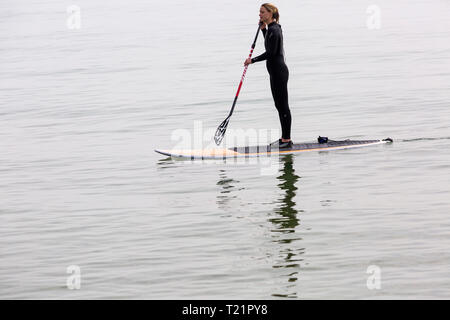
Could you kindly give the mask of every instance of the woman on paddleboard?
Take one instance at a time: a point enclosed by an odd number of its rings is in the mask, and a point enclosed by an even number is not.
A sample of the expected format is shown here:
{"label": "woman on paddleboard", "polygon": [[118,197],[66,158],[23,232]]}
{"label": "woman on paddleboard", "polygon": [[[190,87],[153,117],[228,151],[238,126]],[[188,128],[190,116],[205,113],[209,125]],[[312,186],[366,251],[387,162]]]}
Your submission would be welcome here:
{"label": "woman on paddleboard", "polygon": [[288,102],[288,95],[287,84],[289,76],[289,72],[285,62],[283,44],[283,37],[281,27],[278,23],[279,21],[279,13],[277,7],[269,3],[265,3],[261,6],[259,15],[260,19],[261,27],[265,40],[265,47],[266,51],[262,54],[254,58],[245,60],[244,65],[246,66],[253,63],[266,60],[266,64],[270,77],[271,90],[275,105],[279,115],[282,131],[282,138],[270,145],[281,148],[291,148],[293,144],[290,137],[291,125],[292,120]]}

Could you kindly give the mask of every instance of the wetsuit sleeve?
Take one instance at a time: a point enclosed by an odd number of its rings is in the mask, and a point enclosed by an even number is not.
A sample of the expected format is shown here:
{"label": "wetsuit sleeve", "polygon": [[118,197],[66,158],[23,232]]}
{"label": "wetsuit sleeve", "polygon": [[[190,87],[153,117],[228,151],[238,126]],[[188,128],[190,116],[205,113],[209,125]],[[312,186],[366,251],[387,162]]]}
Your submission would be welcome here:
{"label": "wetsuit sleeve", "polygon": [[[275,56],[278,51],[278,47],[280,42],[281,35],[278,31],[273,31],[268,34],[268,37],[266,41],[266,52],[256,57],[251,59],[252,63],[266,60],[271,58]],[[265,32],[262,33],[266,36]]]}

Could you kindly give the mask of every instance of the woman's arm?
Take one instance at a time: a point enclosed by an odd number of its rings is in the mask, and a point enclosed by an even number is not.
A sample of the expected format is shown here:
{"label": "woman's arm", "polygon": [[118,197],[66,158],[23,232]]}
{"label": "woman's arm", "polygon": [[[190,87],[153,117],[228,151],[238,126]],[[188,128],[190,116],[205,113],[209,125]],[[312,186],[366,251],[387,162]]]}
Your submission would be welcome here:
{"label": "woman's arm", "polygon": [[[279,31],[278,30],[274,30],[270,32],[266,41],[266,51],[262,54],[256,57],[251,59],[251,63],[262,61],[273,58],[277,53],[279,51],[278,49],[281,37],[281,35]],[[263,34],[266,35],[266,34],[263,30]]]}

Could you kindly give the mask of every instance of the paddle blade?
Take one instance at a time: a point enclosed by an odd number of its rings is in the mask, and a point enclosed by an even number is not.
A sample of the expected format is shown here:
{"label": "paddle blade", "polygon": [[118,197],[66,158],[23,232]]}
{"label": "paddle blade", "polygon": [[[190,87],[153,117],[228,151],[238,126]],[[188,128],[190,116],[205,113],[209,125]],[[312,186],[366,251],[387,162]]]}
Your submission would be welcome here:
{"label": "paddle blade", "polygon": [[226,118],[219,126],[216,131],[214,138],[216,145],[220,145],[223,139],[229,122],[229,118]]}

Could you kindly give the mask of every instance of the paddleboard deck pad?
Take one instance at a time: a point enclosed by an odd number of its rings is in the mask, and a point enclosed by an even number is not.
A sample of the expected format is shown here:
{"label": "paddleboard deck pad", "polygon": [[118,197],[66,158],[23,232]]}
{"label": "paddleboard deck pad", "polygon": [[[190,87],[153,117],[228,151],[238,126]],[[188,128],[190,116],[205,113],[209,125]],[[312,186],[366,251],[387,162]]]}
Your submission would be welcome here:
{"label": "paddleboard deck pad", "polygon": [[325,143],[299,143],[295,144],[290,148],[282,149],[271,147],[268,145],[259,146],[237,147],[226,149],[217,148],[192,150],[187,149],[183,150],[162,150],[156,149],[155,152],[165,155],[177,158],[198,159],[215,159],[238,158],[267,156],[291,154],[313,151],[323,151],[345,149],[383,144],[388,143],[393,143],[392,139],[388,138],[381,140],[345,140],[339,141],[329,140]]}

